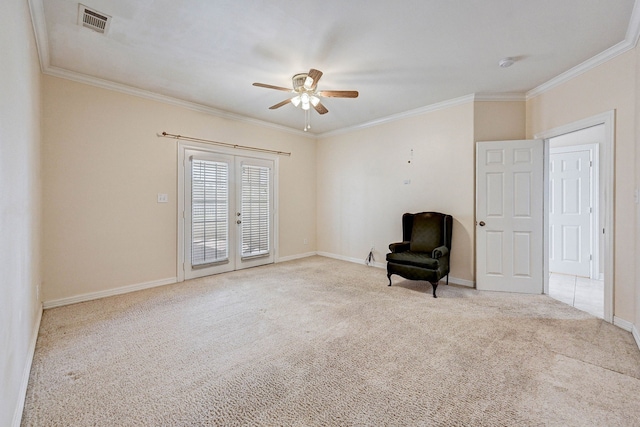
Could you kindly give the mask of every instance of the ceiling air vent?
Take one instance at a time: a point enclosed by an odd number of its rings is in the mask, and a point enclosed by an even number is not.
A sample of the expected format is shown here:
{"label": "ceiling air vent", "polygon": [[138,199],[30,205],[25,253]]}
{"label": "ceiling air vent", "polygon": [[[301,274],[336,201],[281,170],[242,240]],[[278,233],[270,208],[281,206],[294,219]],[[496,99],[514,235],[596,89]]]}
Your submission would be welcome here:
{"label": "ceiling air vent", "polygon": [[105,34],[107,31],[110,23],[111,17],[103,13],[96,11],[81,4],[79,4],[78,15],[78,25],[88,28],[100,33]]}

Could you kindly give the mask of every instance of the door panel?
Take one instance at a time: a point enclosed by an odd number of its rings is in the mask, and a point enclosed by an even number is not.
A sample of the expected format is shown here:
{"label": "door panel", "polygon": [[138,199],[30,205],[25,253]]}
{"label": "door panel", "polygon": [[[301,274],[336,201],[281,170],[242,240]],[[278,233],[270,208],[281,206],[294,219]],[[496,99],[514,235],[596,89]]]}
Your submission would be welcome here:
{"label": "door panel", "polygon": [[549,178],[550,184],[550,203],[551,207],[549,215],[550,257],[549,268],[551,272],[589,277],[591,268],[591,183],[591,165],[590,154],[588,150],[550,154]]}
{"label": "door panel", "polygon": [[543,143],[540,139],[531,141],[477,142],[476,213],[477,218],[476,241],[477,289],[488,290],[530,293],[543,293]]}
{"label": "door panel", "polygon": [[233,157],[230,156],[187,150],[186,155],[187,162],[185,166],[185,219],[184,223],[185,249],[185,257],[184,270],[186,279],[205,276],[233,270],[235,263],[234,241],[236,228],[231,227],[231,213],[230,208],[234,203],[234,195],[230,188],[234,185],[233,174]]}
{"label": "door panel", "polygon": [[240,220],[238,234],[239,239],[238,246],[238,261],[235,269],[247,268],[274,262],[273,237],[273,208],[274,204],[273,195],[273,161],[236,157],[237,182],[239,182],[237,199],[239,204],[236,216]]}

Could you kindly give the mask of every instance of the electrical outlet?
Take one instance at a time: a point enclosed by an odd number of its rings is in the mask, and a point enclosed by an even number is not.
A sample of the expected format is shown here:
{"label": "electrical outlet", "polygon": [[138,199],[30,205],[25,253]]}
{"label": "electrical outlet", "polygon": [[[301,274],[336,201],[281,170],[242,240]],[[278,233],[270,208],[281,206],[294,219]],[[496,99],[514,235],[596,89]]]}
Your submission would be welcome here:
{"label": "electrical outlet", "polygon": [[160,203],[168,203],[168,194],[160,193],[158,193],[157,196],[157,202]]}
{"label": "electrical outlet", "polygon": [[303,243],[305,245],[309,244],[308,243],[308,239],[306,238],[304,238]]}

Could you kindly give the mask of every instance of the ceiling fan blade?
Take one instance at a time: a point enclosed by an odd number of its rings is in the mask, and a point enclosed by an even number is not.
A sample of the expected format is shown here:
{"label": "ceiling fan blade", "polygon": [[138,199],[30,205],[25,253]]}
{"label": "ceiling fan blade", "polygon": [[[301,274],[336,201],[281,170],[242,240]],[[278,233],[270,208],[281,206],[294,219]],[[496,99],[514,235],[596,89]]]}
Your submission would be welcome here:
{"label": "ceiling fan blade", "polygon": [[308,75],[313,81],[312,86],[308,89],[313,90],[315,90],[319,81],[323,74],[323,72],[319,70],[315,69],[310,69]]}
{"label": "ceiling fan blade", "polygon": [[314,107],[317,112],[322,115],[328,113],[328,111],[326,107],[320,102],[318,102]]}
{"label": "ceiling fan blade", "polygon": [[320,91],[316,94],[319,96],[326,97],[351,98],[357,98],[359,94],[358,91],[342,91],[329,90],[325,91]]}
{"label": "ceiling fan blade", "polygon": [[279,90],[283,91],[292,92],[292,89],[290,88],[286,88],[272,85],[260,83],[253,83],[253,86],[261,87],[271,89]]}
{"label": "ceiling fan blade", "polygon": [[281,102],[270,107],[268,108],[271,109],[276,109],[281,107],[291,102],[291,99],[288,99]]}

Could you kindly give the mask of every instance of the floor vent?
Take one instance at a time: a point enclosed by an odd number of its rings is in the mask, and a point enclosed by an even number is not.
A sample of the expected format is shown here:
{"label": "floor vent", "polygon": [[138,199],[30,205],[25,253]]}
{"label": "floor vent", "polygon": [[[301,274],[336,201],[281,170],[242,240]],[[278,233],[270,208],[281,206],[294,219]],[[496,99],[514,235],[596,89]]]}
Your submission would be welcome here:
{"label": "floor vent", "polygon": [[79,4],[78,15],[78,24],[95,31],[104,34],[107,32],[110,23],[111,17],[103,13],[96,11],[81,4]]}

